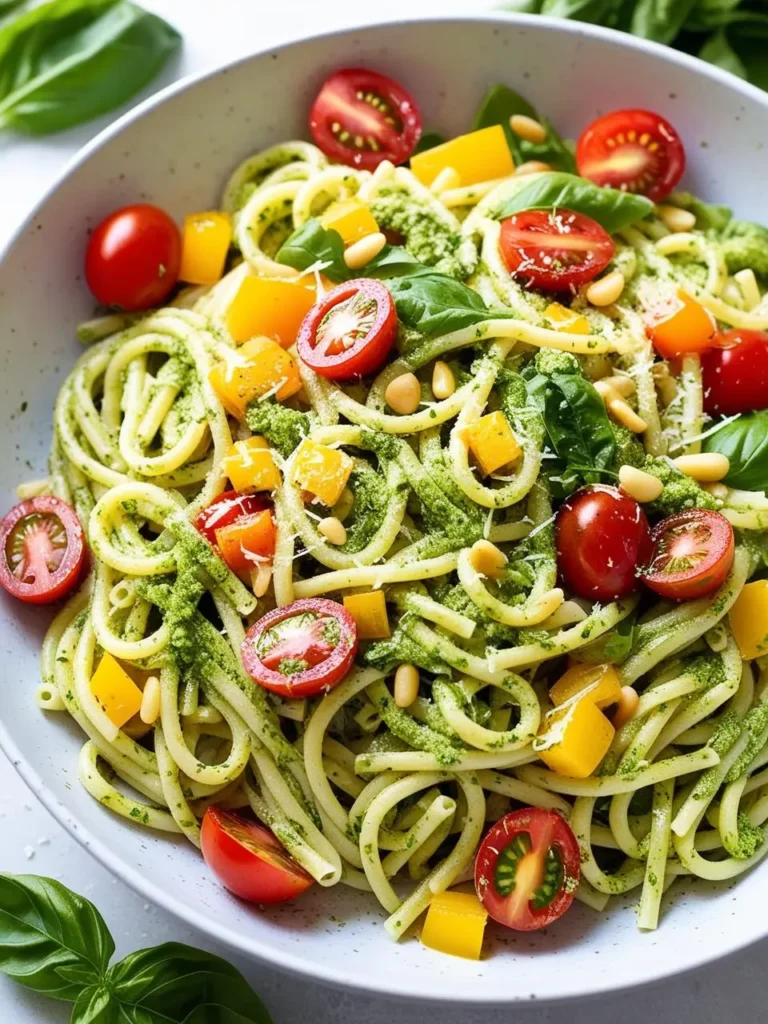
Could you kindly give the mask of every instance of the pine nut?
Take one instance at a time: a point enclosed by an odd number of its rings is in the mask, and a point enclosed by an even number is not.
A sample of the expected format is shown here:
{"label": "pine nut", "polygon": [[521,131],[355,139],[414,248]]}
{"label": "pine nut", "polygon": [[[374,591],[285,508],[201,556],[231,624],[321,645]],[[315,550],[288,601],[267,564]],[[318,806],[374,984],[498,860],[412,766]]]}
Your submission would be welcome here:
{"label": "pine nut", "polygon": [[405,373],[392,380],[385,390],[385,400],[392,410],[401,415],[413,414],[418,408],[421,400],[421,388],[419,380],[413,373]]}
{"label": "pine nut", "polygon": [[438,174],[430,186],[430,192],[434,195],[439,196],[442,192],[460,187],[461,181],[459,173],[453,167],[445,167]]}
{"label": "pine nut", "polygon": [[591,284],[586,290],[586,298],[594,306],[603,307],[613,304],[618,300],[625,286],[625,279],[623,273],[618,270],[614,270]]}
{"label": "pine nut", "polygon": [[691,231],[695,227],[696,221],[696,217],[692,212],[670,205],[662,205],[657,207],[657,211],[660,218],[666,227],[673,233],[678,233]]}
{"label": "pine nut", "polygon": [[614,389],[606,378],[595,382],[594,386],[603,399],[609,413],[620,423],[634,433],[643,433],[647,428],[647,424]]}
{"label": "pine nut", "polygon": [[479,540],[472,547],[470,551],[470,561],[477,572],[483,576],[494,579],[499,579],[508,560],[506,555],[495,545],[486,540]]}
{"label": "pine nut", "polygon": [[546,141],[548,134],[547,130],[544,125],[535,119],[525,115],[511,115],[509,122],[512,131],[525,141],[535,144],[539,144]]}
{"label": "pine nut", "polygon": [[268,561],[260,561],[254,570],[251,574],[252,591],[257,598],[263,597],[270,585],[272,575],[272,564]]}
{"label": "pine nut", "polygon": [[438,360],[435,364],[433,369],[432,384],[432,390],[435,398],[442,400],[451,396],[456,391],[456,384],[453,372],[448,364],[443,361]]}
{"label": "pine nut", "polygon": [[737,283],[739,287],[748,312],[754,309],[761,301],[761,296],[754,272],[751,268],[739,271],[734,275],[734,279]]}
{"label": "pine nut", "polygon": [[344,253],[344,262],[349,269],[357,270],[365,266],[380,253],[386,243],[386,236],[380,232],[373,232],[349,246]]}
{"label": "pine nut", "polygon": [[674,464],[680,471],[698,481],[711,483],[719,481],[729,473],[730,465],[728,457],[719,453],[705,453],[701,454],[683,455],[673,460]]}
{"label": "pine nut", "polygon": [[625,464],[620,467],[618,476],[622,488],[627,494],[638,502],[643,503],[654,501],[660,496],[663,490],[663,484],[659,479],[631,465]]}
{"label": "pine nut", "polygon": [[606,384],[618,395],[625,398],[635,393],[636,389],[635,381],[631,377],[624,375],[615,375],[604,378]]}
{"label": "pine nut", "polygon": [[615,711],[613,716],[612,723],[615,729],[619,729],[631,719],[637,709],[639,702],[639,696],[632,686],[622,686]]}
{"label": "pine nut", "polygon": [[347,532],[341,521],[335,517],[326,517],[317,525],[318,532],[326,538],[331,544],[338,545],[343,545],[347,538]]}
{"label": "pine nut", "polygon": [[515,169],[515,176],[523,176],[535,173],[544,173],[553,171],[551,165],[545,162],[533,160],[522,163]]}
{"label": "pine nut", "polygon": [[396,705],[401,708],[406,708],[413,704],[418,695],[419,681],[419,671],[411,664],[401,664],[396,671],[394,681],[394,696]]}
{"label": "pine nut", "polygon": [[348,516],[351,511],[354,504],[354,496],[351,490],[346,486],[340,495],[339,499],[332,509],[335,517],[342,523]]}
{"label": "pine nut", "polygon": [[144,687],[141,705],[139,714],[142,722],[148,725],[153,725],[158,719],[160,712],[160,682],[157,676],[153,675],[148,677]]}

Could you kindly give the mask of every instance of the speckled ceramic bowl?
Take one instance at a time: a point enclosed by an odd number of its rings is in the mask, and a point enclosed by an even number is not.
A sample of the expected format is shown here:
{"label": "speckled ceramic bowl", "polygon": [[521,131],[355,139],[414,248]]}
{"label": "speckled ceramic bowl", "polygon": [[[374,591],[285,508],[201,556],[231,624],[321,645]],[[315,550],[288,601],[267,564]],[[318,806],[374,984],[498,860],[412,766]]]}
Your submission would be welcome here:
{"label": "speckled ceramic bowl", "polygon": [[[45,473],[52,408],[58,386],[79,352],[72,326],[91,312],[91,299],[81,279],[84,230],[115,207],[142,198],[158,203],[177,216],[215,204],[228,171],[246,154],[282,139],[306,136],[306,110],[323,76],[340,65],[368,64],[401,80],[418,99],[427,125],[451,134],[466,130],[485,87],[500,80],[520,89],[567,134],[576,134],[596,114],[619,107],[644,106],[665,114],[683,135],[689,159],[687,185],[706,198],[730,203],[743,215],[768,222],[764,167],[768,137],[768,97],[731,76],[674,52],[582,24],[500,15],[444,21],[432,20],[340,32],[255,55],[216,72],[177,84],[132,111],[92,142],[69,167],[13,241],[0,266],[0,388],[2,392],[2,508],[11,505],[16,480]],[[600,916],[577,905],[553,930],[529,935],[491,930],[484,961],[475,963],[442,956],[411,940],[393,946],[381,927],[384,916],[373,898],[344,889],[316,890],[292,906],[260,914],[232,898],[216,884],[190,845],[125,823],[94,802],[78,784],[75,761],[82,739],[67,718],[38,712],[31,696],[38,679],[38,651],[48,614],[7,600],[2,594],[0,742],[31,787],[66,828],[114,872],[147,897],[218,940],[292,972],[337,985],[405,997],[478,1003],[574,997],[646,982],[694,967],[768,934],[768,863],[730,889],[678,893],[655,934],[639,934],[629,905]]]}

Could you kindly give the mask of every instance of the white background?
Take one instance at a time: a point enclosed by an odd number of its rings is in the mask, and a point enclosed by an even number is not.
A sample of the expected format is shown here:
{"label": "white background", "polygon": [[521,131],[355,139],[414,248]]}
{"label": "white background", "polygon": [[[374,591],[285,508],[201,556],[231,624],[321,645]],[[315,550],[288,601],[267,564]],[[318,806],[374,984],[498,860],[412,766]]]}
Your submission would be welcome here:
{"label": "white background", "polygon": [[[548,1007],[528,1006],[507,1011],[412,1008],[380,999],[364,999],[303,982],[231,956],[263,998],[277,1024],[347,1024],[422,1024],[425,1014],[439,1014],[440,1024],[499,1024],[513,1020],[528,1024],[644,1024],[651,1021],[680,1024],[757,1024],[768,1019],[765,1003],[765,969],[768,941],[713,966],[659,986],[600,1000]],[[57,825],[0,753],[0,871],[51,875],[92,900],[101,909],[116,939],[118,955],[169,940],[183,941],[229,955],[144,901],[111,876]],[[164,74],[161,84],[286,39],[356,22],[423,12],[449,13],[479,9],[478,0],[388,0],[384,8],[349,0],[179,0],[146,0],[145,4],[172,21],[184,33],[184,54]],[[0,248],[75,150],[107,123],[108,118],[44,141],[0,136]],[[0,1023],[5,1024],[37,1024],[69,1020],[68,1006],[38,999],[0,977]],[[523,967],[510,963],[511,973]],[[30,680],[19,680],[18,685],[31,685]]]}

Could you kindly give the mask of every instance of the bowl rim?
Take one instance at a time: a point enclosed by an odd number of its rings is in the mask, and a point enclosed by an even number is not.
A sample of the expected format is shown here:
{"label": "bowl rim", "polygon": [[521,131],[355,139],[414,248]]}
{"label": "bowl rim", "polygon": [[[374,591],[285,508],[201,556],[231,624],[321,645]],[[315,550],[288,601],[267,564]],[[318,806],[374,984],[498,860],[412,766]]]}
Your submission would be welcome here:
{"label": "bowl rim", "polygon": [[[68,160],[0,250],[1,264],[59,187],[93,155],[137,120],[186,90],[258,58],[291,50],[308,42],[371,31],[399,24],[486,24],[534,26],[569,35],[603,40],[644,53],[664,62],[685,67],[759,103],[768,110],[768,94],[731,73],[667,46],[597,25],[548,16],[499,11],[450,15],[419,14],[359,23],[313,33],[261,48],[205,70],[183,76],[132,107],[95,135]],[[290,975],[351,992],[368,994],[421,1004],[447,1004],[488,1007],[530,1003],[532,996],[522,991],[500,1000],[496,995],[447,996],[428,984],[418,992],[392,981],[360,980],[359,972],[314,964],[298,955],[274,952],[266,941],[240,935],[212,919],[202,919],[193,906],[178,900],[125,861],[108,845],[82,826],[75,813],[59,800],[14,743],[10,730],[0,717],[0,747],[29,788],[68,833],[114,875],[139,894],[222,946]],[[570,992],[536,994],[537,1005],[558,1003],[635,989],[686,974],[735,953],[768,936],[768,924],[744,930],[718,948],[680,967],[672,963],[652,970],[632,983],[602,978],[598,986],[573,986]]]}

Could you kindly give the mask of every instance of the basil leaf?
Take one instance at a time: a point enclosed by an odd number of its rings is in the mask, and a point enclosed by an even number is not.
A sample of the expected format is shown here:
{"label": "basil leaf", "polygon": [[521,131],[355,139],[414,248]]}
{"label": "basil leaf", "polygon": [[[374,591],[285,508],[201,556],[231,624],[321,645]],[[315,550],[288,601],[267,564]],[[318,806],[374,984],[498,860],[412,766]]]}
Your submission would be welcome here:
{"label": "basil leaf", "polygon": [[107,988],[95,985],[84,989],[79,994],[72,1011],[71,1024],[117,1024],[121,1019],[121,1007]]}
{"label": "basil leaf", "polygon": [[89,901],[73,893],[55,880],[31,875],[0,875],[0,970],[22,985],[53,998],[74,1001],[84,986],[98,983],[114,951],[114,943],[101,915]]}
{"label": "basil leaf", "polygon": [[636,625],[636,616],[632,614],[619,622],[616,626],[592,643],[578,650],[578,660],[593,664],[600,664],[604,663],[619,664],[625,660],[630,654],[634,640]]}
{"label": "basil leaf", "polygon": [[[505,85],[499,84],[491,87],[485,95],[472,126],[473,131],[499,124],[503,127],[510,150],[516,165],[531,160],[540,160],[560,167],[567,171],[576,171],[574,156],[567,145],[546,118],[540,117],[528,101]],[[548,138],[542,143],[531,143],[522,139],[511,129],[509,121],[512,115],[524,115],[538,120],[547,128]]]}
{"label": "basil leaf", "polygon": [[697,5],[697,0],[637,0],[630,27],[631,34],[662,43],[667,44],[673,41],[685,24],[691,11]]}
{"label": "basil leaf", "polygon": [[556,17],[568,18],[585,22],[605,25],[609,27],[616,27],[622,7],[626,7],[626,0],[544,0],[541,13]]}
{"label": "basil leaf", "polygon": [[727,456],[730,463],[729,472],[724,481],[728,486],[738,489],[758,491],[768,491],[768,410],[745,414],[728,423],[703,441],[703,447],[706,452],[716,452]]}
{"label": "basil leaf", "polygon": [[444,143],[447,139],[440,133],[431,131],[423,132],[412,154],[412,156],[426,151]]}
{"label": "basil leaf", "polygon": [[473,289],[447,276],[428,271],[416,275],[399,277],[388,282],[387,286],[391,292],[401,323],[427,337],[446,334],[498,317],[510,318],[509,312],[490,310],[480,295]]}
{"label": "basil leaf", "polygon": [[277,261],[300,271],[304,271],[319,263],[323,264],[322,273],[331,280],[338,283],[361,276],[380,278],[386,278],[406,273],[418,273],[429,270],[405,249],[397,246],[385,246],[380,253],[361,270],[350,270],[344,261],[344,243],[339,233],[333,229],[326,229],[317,218],[312,218],[290,236],[283,244],[276,256]]}
{"label": "basil leaf", "polygon": [[27,3],[27,0],[0,0],[0,21],[8,17],[14,12]]}
{"label": "basil leaf", "polygon": [[577,176],[560,172],[553,172],[534,176],[518,190],[508,197],[494,214],[495,219],[503,219],[524,210],[566,208],[589,216],[612,234],[650,214],[654,208],[653,202],[643,196],[595,185]]}
{"label": "basil leaf", "polygon": [[731,45],[724,29],[721,28],[708,39],[699,51],[698,56],[703,60],[730,72],[743,79],[748,77],[747,69]]}

